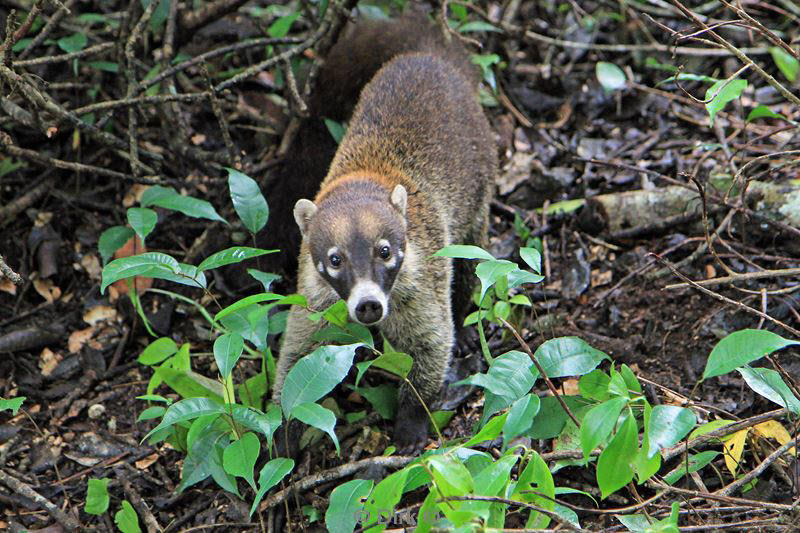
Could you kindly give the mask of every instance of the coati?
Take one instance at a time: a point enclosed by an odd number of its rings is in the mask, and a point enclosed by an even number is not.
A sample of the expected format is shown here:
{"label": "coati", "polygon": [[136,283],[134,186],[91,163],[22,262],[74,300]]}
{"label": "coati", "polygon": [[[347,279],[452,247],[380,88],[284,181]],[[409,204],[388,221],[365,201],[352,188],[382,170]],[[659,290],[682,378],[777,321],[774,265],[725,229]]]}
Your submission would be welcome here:
{"label": "coati", "polygon": [[[438,398],[454,343],[453,295],[457,296],[458,311],[466,308],[473,283],[471,268],[465,261],[455,267],[452,260],[431,255],[448,244],[486,244],[489,201],[498,159],[490,126],[477,99],[477,76],[464,50],[425,20],[405,20],[356,26],[350,38],[335,46],[325,68],[341,64],[338,80],[358,71],[344,59],[381,65],[361,92],[348,127],[314,201],[300,199],[292,212],[302,235],[298,264],[298,290],[315,310],[324,308],[341,298],[345,300],[351,320],[377,328],[394,347],[414,357],[409,379],[427,405]],[[307,311],[296,306],[291,309],[281,345],[272,398],[277,402],[286,374],[296,360],[316,348],[311,336],[322,326],[307,319]],[[426,444],[428,419],[414,392],[404,385],[400,388],[394,440],[402,454],[419,450]]]}

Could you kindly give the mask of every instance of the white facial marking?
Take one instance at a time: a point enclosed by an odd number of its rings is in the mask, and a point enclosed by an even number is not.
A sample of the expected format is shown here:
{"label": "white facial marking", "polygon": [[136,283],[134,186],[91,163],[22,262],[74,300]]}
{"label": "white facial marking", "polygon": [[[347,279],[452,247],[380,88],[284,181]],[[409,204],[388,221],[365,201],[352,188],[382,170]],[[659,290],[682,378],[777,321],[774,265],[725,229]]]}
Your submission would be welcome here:
{"label": "white facial marking", "polygon": [[381,288],[372,280],[357,279],[353,287],[350,292],[347,302],[348,312],[351,319],[361,324],[356,315],[356,309],[359,303],[365,299],[372,299],[376,300],[381,304],[382,310],[382,315],[376,323],[382,321],[387,316],[388,310],[388,300],[387,296]]}
{"label": "white facial marking", "polygon": [[317,265],[317,269],[320,273],[324,273],[325,269],[322,261],[318,261],[320,262]]}
{"label": "white facial marking", "polygon": [[326,270],[327,274],[332,278],[337,278],[340,274],[341,270],[335,269],[331,267],[327,267]]}

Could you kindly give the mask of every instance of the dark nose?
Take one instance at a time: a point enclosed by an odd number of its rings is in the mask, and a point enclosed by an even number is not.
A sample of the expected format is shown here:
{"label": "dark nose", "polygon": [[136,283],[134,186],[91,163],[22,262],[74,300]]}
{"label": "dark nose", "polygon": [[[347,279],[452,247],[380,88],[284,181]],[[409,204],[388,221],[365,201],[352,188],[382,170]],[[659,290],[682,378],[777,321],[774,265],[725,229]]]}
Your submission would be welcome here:
{"label": "dark nose", "polygon": [[371,324],[380,320],[383,313],[382,305],[378,300],[370,298],[366,298],[358,302],[356,309],[356,317],[362,324]]}

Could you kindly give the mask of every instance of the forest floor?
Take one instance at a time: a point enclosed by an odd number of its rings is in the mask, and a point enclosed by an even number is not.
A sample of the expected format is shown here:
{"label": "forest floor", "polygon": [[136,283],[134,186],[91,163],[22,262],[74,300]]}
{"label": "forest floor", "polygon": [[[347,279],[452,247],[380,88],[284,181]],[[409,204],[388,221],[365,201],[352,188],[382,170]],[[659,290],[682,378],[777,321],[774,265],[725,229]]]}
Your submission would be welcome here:
{"label": "forest floor", "polygon": [[[154,9],[156,20],[142,21],[141,3],[115,1],[61,2],[10,0],[0,5],[0,26],[14,30],[0,48],[0,259],[23,278],[19,285],[0,277],[0,398],[27,397],[20,414],[0,413],[0,530],[65,531],[76,525],[113,531],[112,516],[84,513],[87,478],[109,478],[113,510],[123,498],[150,507],[151,518],[168,532],[212,525],[230,531],[262,530],[266,522],[248,518],[249,506],[208,480],[178,493],[182,454],[164,445],[141,442],[156,421],[137,422],[153,370],[136,359],[151,339],[120,285],[100,293],[102,266],[97,240],[105,229],[126,224],[126,212],[149,184],[158,183],[210,202],[227,221],[235,218],[224,167],[236,167],[261,183],[274,218],[288,214],[294,202],[269,194],[279,176],[294,99],[286,88],[285,60],[249,75],[245,69],[298,45],[318,28],[309,3],[283,36],[271,23],[297,6],[260,1],[199,3],[228,9]],[[711,348],[725,335],[743,328],[766,328],[790,339],[800,324],[797,269],[800,265],[800,227],[763,198],[709,191],[713,179],[753,180],[798,189],[799,110],[752,67],[739,75],[749,86],[710,121],[704,101],[712,79],[727,79],[743,64],[709,36],[689,37],[702,28],[674,3],[516,1],[479,3],[469,20],[490,22],[500,31],[464,33],[482,44],[479,54],[493,64],[496,92],[484,81],[486,112],[497,136],[501,167],[491,213],[490,250],[496,257],[519,261],[519,246],[542,246],[544,282],[523,291],[534,304],[513,315],[531,346],[561,335],[575,335],[635,370],[652,402],[679,404],[687,398],[709,412],[740,420],[778,408],[749,389],[737,373],[698,383]],[[247,241],[241,228],[160,209],[157,227],[146,242],[148,251],[162,251],[196,265],[207,252]],[[140,301],[156,333],[193,346],[192,370],[209,377],[216,376],[209,327],[193,306],[150,290]],[[743,14],[714,1],[691,12],[710,25],[735,19],[717,32],[797,96],[800,78],[788,83],[770,53],[771,42]],[[215,302],[198,290],[155,280],[152,288],[173,290],[215,310],[260,290],[234,267],[208,276]],[[727,502],[729,510],[681,518],[681,527],[728,523],[732,529],[789,528],[774,510]],[[794,460],[764,471],[742,499],[791,504],[798,495]],[[800,40],[800,11],[792,2],[748,3],[746,12],[789,44]],[[444,437],[467,435],[479,412],[483,397],[477,392],[459,407]],[[556,483],[599,495],[589,470],[566,467],[555,474]],[[297,477],[346,462],[329,447],[306,456]],[[740,468],[748,472],[776,447],[762,439],[748,443]],[[589,530],[625,530],[612,514],[577,511]],[[302,495],[308,516],[324,512],[329,483]],[[496,353],[520,347],[501,327],[487,327],[488,340]],[[721,458],[702,490],[715,491],[732,479]],[[620,492],[600,503],[601,510],[636,505],[635,494]],[[661,192],[681,187],[693,195],[688,203],[662,203]],[[800,365],[789,350],[776,359],[789,376],[800,375]],[[285,254],[250,260],[262,270],[284,267]],[[784,117],[746,120],[749,112],[761,104]],[[189,65],[180,62],[239,43],[240,47]],[[272,290],[288,294],[295,282],[286,272]],[[620,67],[623,79],[602,78],[606,62]],[[376,422],[384,447],[391,435],[391,422]],[[765,270],[786,271],[791,275],[736,277]],[[727,279],[700,289],[684,280]],[[25,21],[32,5],[44,10],[28,28]],[[285,44],[242,44],[279,35]],[[241,364],[242,377],[259,370],[255,360]],[[575,378],[556,382],[566,392],[577,389]],[[541,453],[553,450],[552,441],[531,442]],[[34,491],[56,509],[48,511],[32,499]],[[294,55],[310,66],[313,52]],[[576,506],[593,507],[589,499],[574,498]],[[685,79],[664,82],[679,69]],[[268,224],[271,244],[281,239]],[[158,95],[191,94],[180,100]]]}

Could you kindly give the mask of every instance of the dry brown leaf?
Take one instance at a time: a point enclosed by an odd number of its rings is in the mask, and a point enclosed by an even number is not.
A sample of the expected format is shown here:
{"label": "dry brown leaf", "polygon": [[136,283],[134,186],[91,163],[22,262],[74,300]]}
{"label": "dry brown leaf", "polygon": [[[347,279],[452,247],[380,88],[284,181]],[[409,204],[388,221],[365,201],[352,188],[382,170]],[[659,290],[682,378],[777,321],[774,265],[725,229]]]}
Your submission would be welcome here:
{"label": "dry brown leaf", "polygon": [[58,364],[63,358],[60,354],[54,352],[48,348],[44,348],[40,354],[38,365],[43,376],[49,377]]}
{"label": "dry brown leaf", "polygon": [[140,470],[145,470],[159,459],[159,454],[154,453],[150,455],[143,458],[139,460],[134,463],[136,467]]}
{"label": "dry brown leaf", "polygon": [[142,184],[134,184],[125,194],[122,202],[124,207],[131,207],[135,204],[138,203],[142,195],[150,186]]}
{"label": "dry brown leaf", "polygon": [[199,133],[196,134],[191,136],[191,142],[196,146],[198,146],[204,143],[207,139],[206,135]]}
{"label": "dry brown leaf", "polygon": [[569,395],[580,395],[579,387],[579,383],[578,379],[571,378],[566,380],[562,382],[562,387],[564,394]]}
{"label": "dry brown leaf", "polygon": [[82,318],[87,323],[95,327],[99,322],[106,321],[110,322],[116,320],[117,316],[117,310],[111,307],[102,305],[97,305],[85,312]]}
{"label": "dry brown leaf", "polygon": [[97,281],[101,281],[102,266],[98,257],[94,254],[86,254],[81,258],[80,265],[87,273],[92,280]]}
{"label": "dry brown leaf", "polygon": [[35,291],[49,303],[53,303],[54,301],[58,300],[61,295],[61,290],[57,285],[56,287],[51,279],[34,279],[33,284]]}
{"label": "dry brown leaf", "polygon": [[592,270],[591,275],[591,287],[596,287],[606,285],[612,282],[613,272],[610,270],[599,272],[595,270]]}
{"label": "dry brown leaf", "polygon": [[68,339],[68,349],[70,353],[76,353],[80,350],[82,346],[90,340],[94,332],[93,326],[85,329],[72,332]]}
{"label": "dry brown leaf", "polygon": [[12,295],[16,295],[16,285],[6,278],[2,278],[4,279],[0,279],[0,291],[8,293]]}

